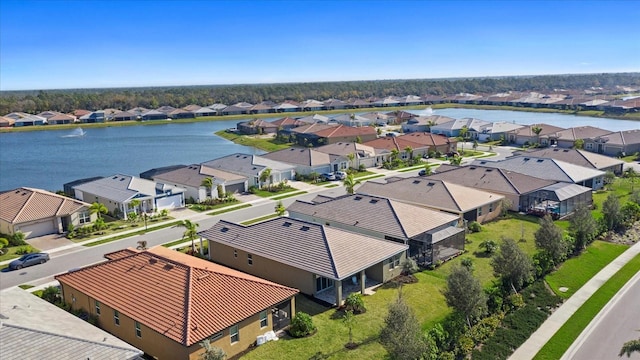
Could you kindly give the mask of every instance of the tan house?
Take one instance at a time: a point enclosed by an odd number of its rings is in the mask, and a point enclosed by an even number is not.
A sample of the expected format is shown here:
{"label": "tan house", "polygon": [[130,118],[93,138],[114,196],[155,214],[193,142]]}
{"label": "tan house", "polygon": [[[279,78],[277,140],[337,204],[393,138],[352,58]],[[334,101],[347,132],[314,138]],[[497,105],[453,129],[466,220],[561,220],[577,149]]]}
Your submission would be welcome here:
{"label": "tan house", "polygon": [[62,233],[66,231],[70,225],[77,227],[85,226],[95,221],[97,215],[89,213],[90,204],[42,190],[22,187],[17,189],[11,190],[0,194],[0,232],[6,234],[13,234],[19,231],[25,234],[26,238],[31,238],[51,234]]}
{"label": "tan house", "polygon": [[551,145],[549,135],[554,135],[560,131],[565,130],[564,128],[559,127],[547,124],[533,124],[531,125],[527,125],[510,131],[506,133],[506,139],[511,143],[518,145],[531,144],[535,144],[537,143],[543,146],[547,146]]}
{"label": "tan house", "polygon": [[357,190],[358,194],[378,196],[387,198],[418,206],[446,212],[458,215],[461,222],[470,222],[475,221],[482,223],[494,219],[500,215],[501,207],[504,196],[440,180],[419,177],[394,179],[385,183],[374,181],[367,181]]}
{"label": "tan house", "polygon": [[251,225],[245,226],[222,220],[209,229],[198,234],[208,241],[210,258],[216,262],[269,280],[299,289],[303,293],[319,298],[331,304],[341,304],[345,296],[352,292],[364,292],[366,287],[385,282],[401,274],[401,263],[406,257],[407,246],[403,244],[379,239],[333,227],[285,217],[282,217]]}
{"label": "tan house", "polygon": [[576,149],[545,148],[529,151],[513,155],[531,156],[541,158],[549,158],[577,165],[602,171],[610,171],[618,175],[622,174],[624,161],[608,156],[599,154],[584,150]]}
{"label": "tan house", "polygon": [[[353,142],[339,142],[337,143],[325,145],[315,148],[315,150],[323,153],[341,156],[349,159],[349,167],[356,169],[363,165],[366,168],[378,166],[382,164],[386,160],[390,153],[390,151],[383,149],[375,149],[374,147],[359,143]],[[353,162],[349,157],[351,153],[353,156]]]}
{"label": "tan house", "polygon": [[291,316],[295,311],[294,295],[299,291],[198,258],[161,247],[156,247],[143,251],[128,249],[105,255],[108,261],[55,277],[60,283],[64,301],[74,309],[82,309],[97,317],[97,326],[141,350],[149,356],[159,359],[198,359],[204,350],[199,343],[206,339],[232,357],[242,352],[255,343],[258,336],[287,325]]}

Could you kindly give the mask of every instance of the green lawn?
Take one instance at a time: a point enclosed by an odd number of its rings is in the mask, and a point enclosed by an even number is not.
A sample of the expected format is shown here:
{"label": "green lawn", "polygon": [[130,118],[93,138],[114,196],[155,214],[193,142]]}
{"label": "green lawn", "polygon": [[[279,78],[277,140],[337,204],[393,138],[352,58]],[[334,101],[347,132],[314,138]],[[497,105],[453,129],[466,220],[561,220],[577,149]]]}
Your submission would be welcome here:
{"label": "green lawn", "polygon": [[[640,270],[640,255],[637,255],[613,276],[581,306],[536,355],[533,359],[540,360],[546,360],[559,359],[566,351],[580,334],[597,314],[607,303],[624,285],[630,279]],[[619,345],[622,346],[622,340]]]}
{"label": "green lawn", "polygon": [[298,189],[292,188],[287,188],[282,190],[276,191],[271,191],[260,189],[254,189],[252,190],[252,194],[262,197],[266,198],[278,195],[283,194],[299,191]]}
{"label": "green lawn", "polygon": [[137,235],[145,234],[146,232],[153,231],[165,228],[174,226],[180,223],[180,221],[176,221],[168,223],[161,225],[152,227],[150,226],[146,229],[143,228],[137,231],[130,233],[120,235],[92,242],[84,246],[91,247],[111,242],[130,237]]}
{"label": "green lawn", "polygon": [[29,245],[21,245],[23,246],[18,246],[8,247],[4,249],[8,251],[4,254],[0,256],[0,261],[5,261],[15,259],[21,256],[22,255],[17,254],[17,251],[24,247],[30,247],[33,251],[31,252],[38,252],[41,250],[32,247]]}
{"label": "green lawn", "polygon": [[229,133],[224,130],[222,130],[215,133],[217,135],[223,138],[231,141],[237,144],[254,147],[269,152],[285,149],[290,147],[294,144],[290,143],[281,143],[277,142],[274,138],[261,138],[256,136],[252,136],[242,135],[235,133]]}
{"label": "green lawn", "polygon": [[187,208],[194,211],[201,212],[209,211],[227,207],[230,206],[241,203],[237,200],[233,200],[233,201],[222,202],[214,205],[196,204],[189,204],[188,203]]}
{"label": "green lawn", "polygon": [[[594,241],[579,257],[575,257],[568,260],[555,272],[546,276],[545,280],[557,295],[565,299],[570,297],[584,284],[603,268],[627,249],[627,245],[614,244],[601,241]],[[566,292],[559,291],[560,286],[569,288]]]}
{"label": "green lawn", "polygon": [[253,205],[249,204],[244,204],[240,205],[228,208],[224,208],[220,210],[207,213],[207,215],[209,215],[213,216],[237,210],[244,208],[250,207]]}
{"label": "green lawn", "polygon": [[249,225],[261,222],[274,218],[278,217],[278,215],[274,213],[275,214],[271,214],[257,218],[241,222],[242,225]]}
{"label": "green lawn", "polygon": [[[273,197],[272,200],[279,200],[291,197],[296,196],[307,193],[307,191],[297,191],[293,192],[285,193],[285,194]],[[328,185],[327,187],[329,187]]]}

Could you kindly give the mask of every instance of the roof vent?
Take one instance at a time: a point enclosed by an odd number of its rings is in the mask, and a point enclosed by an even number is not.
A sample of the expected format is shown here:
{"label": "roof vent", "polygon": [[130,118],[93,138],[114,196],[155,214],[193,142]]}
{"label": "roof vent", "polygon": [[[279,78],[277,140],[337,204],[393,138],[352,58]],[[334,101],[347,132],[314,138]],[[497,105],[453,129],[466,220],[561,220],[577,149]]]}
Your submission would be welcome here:
{"label": "roof vent", "polygon": [[492,169],[486,169],[486,172],[491,172],[494,170]]}
{"label": "roof vent", "polygon": [[480,164],[482,165],[484,165],[488,162],[484,161],[481,161]]}
{"label": "roof vent", "polygon": [[371,199],[370,202],[371,204],[375,204],[379,201],[376,199]]}
{"label": "roof vent", "polygon": [[529,158],[524,158],[523,160],[525,161],[529,161],[531,159]]}
{"label": "roof vent", "polygon": [[418,180],[415,180],[414,179],[413,184],[418,184],[422,181]]}
{"label": "roof vent", "polygon": [[170,270],[174,268],[174,265],[172,264],[167,263],[163,268],[166,270]]}
{"label": "roof vent", "polygon": [[157,259],[152,257],[152,258],[149,259],[149,263],[152,264],[158,263],[157,262],[158,260]]}
{"label": "roof vent", "polygon": [[111,179],[117,179],[117,176],[115,176]]}
{"label": "roof vent", "polygon": [[125,179],[126,178],[122,178],[118,181],[124,181]]}
{"label": "roof vent", "polygon": [[468,169],[473,170],[477,169],[475,168],[477,167],[472,166]]}
{"label": "roof vent", "polygon": [[568,149],[564,149],[564,150],[562,151],[566,153],[570,151]]}
{"label": "roof vent", "polygon": [[299,229],[303,231],[308,231],[310,228],[307,226],[303,226]]}
{"label": "roof vent", "polygon": [[227,227],[223,227],[221,230],[221,232],[225,233],[229,231],[229,228]]}
{"label": "roof vent", "polygon": [[355,195],[354,200],[358,201],[362,199],[362,197],[360,196],[356,196]]}
{"label": "roof vent", "polygon": [[539,163],[541,163],[545,160],[541,159],[538,159],[537,162]]}
{"label": "roof vent", "polygon": [[430,181],[427,185],[427,186],[431,186],[431,187],[435,185],[435,183],[431,182]]}
{"label": "roof vent", "polygon": [[283,226],[288,227],[289,227],[293,224],[290,222],[285,222],[284,221]]}

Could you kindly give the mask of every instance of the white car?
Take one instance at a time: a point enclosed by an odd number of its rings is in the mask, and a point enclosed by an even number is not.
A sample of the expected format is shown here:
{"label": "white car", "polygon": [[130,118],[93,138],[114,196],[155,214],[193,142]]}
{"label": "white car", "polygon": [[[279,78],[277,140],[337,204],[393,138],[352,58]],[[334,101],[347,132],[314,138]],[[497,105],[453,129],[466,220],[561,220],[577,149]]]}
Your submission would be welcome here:
{"label": "white car", "polygon": [[336,179],[339,180],[344,180],[346,178],[347,174],[346,172],[342,171],[336,171],[334,174]]}

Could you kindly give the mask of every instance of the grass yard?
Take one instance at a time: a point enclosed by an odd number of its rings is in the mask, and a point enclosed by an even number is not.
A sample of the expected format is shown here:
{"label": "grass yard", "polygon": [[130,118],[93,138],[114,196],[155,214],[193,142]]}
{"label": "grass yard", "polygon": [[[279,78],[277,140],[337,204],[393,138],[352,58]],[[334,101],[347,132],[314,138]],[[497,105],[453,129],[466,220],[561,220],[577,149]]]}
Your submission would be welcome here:
{"label": "grass yard", "polygon": [[274,213],[275,214],[271,214],[257,218],[242,222],[240,223],[243,225],[249,225],[261,222],[274,218],[278,217],[278,215]]}
{"label": "grass yard", "polygon": [[197,204],[188,204],[186,207],[191,210],[199,212],[202,212],[214,210],[227,207],[230,206],[241,203],[237,200],[232,200],[234,201],[221,202],[217,204],[213,205]]}
{"label": "grass yard", "polygon": [[229,133],[224,130],[222,130],[215,133],[217,135],[223,138],[231,141],[237,144],[254,147],[269,152],[271,152],[288,148],[295,144],[292,143],[282,143],[278,142],[273,138],[263,138],[256,136],[245,135],[241,135],[236,133]]}
{"label": "grass yard", "polygon": [[0,261],[4,261],[16,259],[22,256],[16,253],[22,248],[28,248],[32,250],[31,252],[38,252],[41,250],[32,247],[29,245],[23,245],[19,246],[16,246],[4,248],[7,252],[5,254],[1,255],[0,256]]}
{"label": "grass yard", "polygon": [[213,216],[229,212],[237,210],[244,208],[250,207],[253,205],[249,204],[244,204],[236,206],[235,206],[228,208],[226,208],[226,207],[220,210],[207,213],[207,215],[209,215]]}
{"label": "grass yard", "polygon": [[288,188],[281,190],[277,191],[273,191],[273,192],[261,189],[256,189],[252,190],[252,194],[262,197],[267,198],[278,195],[294,192],[298,191],[300,190],[290,187],[292,188]]}
{"label": "grass yard", "polygon": [[[564,299],[568,298],[572,295],[583,285],[608,264],[625,251],[629,247],[626,245],[614,244],[602,241],[595,241],[579,256],[570,259],[564,262],[558,270],[546,276],[545,279],[554,292],[559,296]],[[558,290],[561,286],[569,288],[565,293]]]}
{"label": "grass yard", "polygon": [[[272,200],[279,200],[295,196],[301,195],[307,193],[307,191],[296,191],[292,192],[286,193],[285,194],[273,197]],[[325,187],[329,187],[331,186],[327,186]]]}
{"label": "grass yard", "polygon": [[83,246],[91,247],[119,240],[125,238],[132,237],[132,236],[144,234],[148,232],[175,226],[181,222],[179,221],[176,221],[153,227],[149,226],[146,230],[143,228],[137,231],[129,233],[111,237],[86,244]]}
{"label": "grass yard", "polygon": [[540,360],[544,360],[559,359],[566,351],[584,329],[613,296],[640,270],[640,255],[637,255],[614,275],[579,308],[573,315],[558,331],[536,355],[533,359]]}

